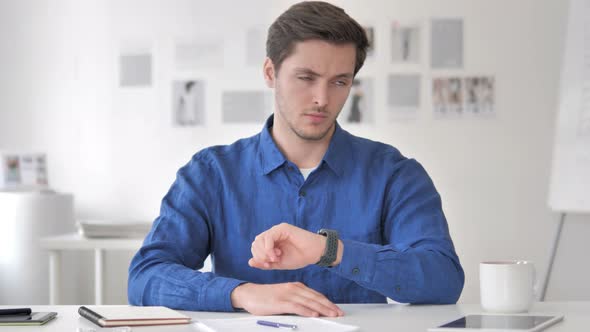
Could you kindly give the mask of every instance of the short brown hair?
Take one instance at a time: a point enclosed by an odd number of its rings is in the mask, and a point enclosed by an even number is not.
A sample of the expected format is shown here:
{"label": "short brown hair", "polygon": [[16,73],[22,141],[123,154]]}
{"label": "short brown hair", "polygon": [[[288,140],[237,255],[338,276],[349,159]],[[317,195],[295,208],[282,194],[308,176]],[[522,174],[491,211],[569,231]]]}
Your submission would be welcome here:
{"label": "short brown hair", "polygon": [[296,42],[314,39],[321,40],[336,44],[352,43],[356,45],[356,58],[354,75],[360,70],[365,60],[369,43],[365,30],[341,8],[322,1],[306,1],[295,4],[277,18],[269,28],[266,46],[266,53],[273,63],[277,73],[282,63],[292,52]]}

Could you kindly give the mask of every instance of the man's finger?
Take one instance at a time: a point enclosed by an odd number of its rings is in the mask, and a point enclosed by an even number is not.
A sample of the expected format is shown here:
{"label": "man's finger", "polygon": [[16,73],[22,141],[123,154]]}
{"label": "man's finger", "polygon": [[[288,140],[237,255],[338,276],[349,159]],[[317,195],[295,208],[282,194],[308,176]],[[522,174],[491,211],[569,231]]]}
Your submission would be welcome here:
{"label": "man's finger", "polygon": [[328,308],[332,311],[336,313],[337,316],[343,316],[344,312],[335,304],[322,294],[309,287],[305,286],[304,284],[300,284],[299,287],[304,287],[306,291],[300,294],[308,299],[308,300],[317,302],[324,306]]}
{"label": "man's finger", "polygon": [[272,232],[267,232],[263,237],[265,254],[271,262],[275,262],[276,260],[276,255],[274,250],[275,248],[275,240],[274,240]]}
{"label": "man's finger", "polygon": [[253,258],[252,258],[248,260],[248,265],[254,268],[265,270],[282,269],[282,267],[280,264],[280,262],[274,263]]}
{"label": "man's finger", "polygon": [[253,258],[250,258],[248,262],[249,266],[256,268],[265,270],[269,270],[271,268],[265,267],[265,262],[261,262]]}
{"label": "man's finger", "polygon": [[337,317],[339,313],[335,310],[314,299],[313,297],[308,294],[302,293],[304,292],[291,296],[291,301],[301,304],[314,311],[319,313],[320,315],[328,317]]}
{"label": "man's finger", "polygon": [[258,261],[263,262],[267,260],[266,255],[263,248],[260,245],[260,243],[254,242],[251,248],[252,258],[256,259]]}
{"label": "man's finger", "polygon": [[286,303],[283,310],[282,311],[286,313],[290,313],[306,317],[318,317],[319,313],[314,311],[308,307],[303,305],[299,303],[291,302],[286,302]]}

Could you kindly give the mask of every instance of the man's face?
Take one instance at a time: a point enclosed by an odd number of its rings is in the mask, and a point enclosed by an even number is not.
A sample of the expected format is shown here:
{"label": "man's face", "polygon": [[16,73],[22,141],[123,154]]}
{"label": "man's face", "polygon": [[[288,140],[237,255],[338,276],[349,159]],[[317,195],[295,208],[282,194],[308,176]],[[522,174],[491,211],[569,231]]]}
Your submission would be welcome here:
{"label": "man's face", "polygon": [[356,56],[356,49],[354,43],[338,45],[318,40],[310,40],[296,43],[293,52],[283,62],[277,74],[270,59],[265,60],[264,73],[268,86],[275,89],[275,121],[274,130],[287,130],[296,135],[301,139],[314,141],[321,140],[332,133],[336,119],[342,108],[348,96],[353,80]]}

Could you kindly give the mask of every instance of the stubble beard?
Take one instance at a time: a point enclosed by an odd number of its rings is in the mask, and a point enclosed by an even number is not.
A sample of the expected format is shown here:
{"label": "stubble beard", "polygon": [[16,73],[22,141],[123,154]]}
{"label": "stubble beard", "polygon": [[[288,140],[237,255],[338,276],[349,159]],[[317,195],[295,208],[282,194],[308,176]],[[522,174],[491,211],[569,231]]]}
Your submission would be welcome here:
{"label": "stubble beard", "polygon": [[[315,134],[311,134],[305,133],[304,129],[297,128],[284,111],[285,105],[283,101],[283,98],[280,92],[280,88],[277,83],[277,86],[275,87],[276,99],[275,103],[276,107],[276,110],[289,128],[297,137],[305,141],[309,141],[313,142],[320,141],[326,137],[335,126],[335,119],[331,124],[325,131]],[[318,108],[315,108],[311,110],[314,113],[323,113],[324,111]],[[294,114],[297,117],[302,115],[299,114]]]}
{"label": "stubble beard", "polygon": [[[324,139],[334,128],[335,122],[332,123],[327,129],[322,132],[314,134],[306,133],[304,129],[297,128],[289,118],[285,117],[281,107],[279,105],[278,111],[283,119],[289,128],[296,136],[305,141],[320,141]],[[322,111],[316,110],[312,110],[319,113]],[[296,116],[300,116],[298,113]]]}

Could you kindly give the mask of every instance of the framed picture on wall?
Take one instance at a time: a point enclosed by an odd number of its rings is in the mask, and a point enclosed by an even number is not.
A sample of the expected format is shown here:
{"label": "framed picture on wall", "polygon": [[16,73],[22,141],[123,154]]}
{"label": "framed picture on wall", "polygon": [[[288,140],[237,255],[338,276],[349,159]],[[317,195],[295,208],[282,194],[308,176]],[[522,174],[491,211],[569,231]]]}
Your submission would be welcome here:
{"label": "framed picture on wall", "polygon": [[172,82],[172,96],[173,124],[176,126],[196,126],[205,124],[205,81],[201,80],[192,80],[176,80]]}
{"label": "framed picture on wall", "polygon": [[387,100],[388,120],[392,121],[405,120],[411,120],[416,119],[421,103],[421,75],[418,73],[398,73],[394,74],[389,74],[387,82]]}
{"label": "framed picture on wall", "polygon": [[411,23],[402,23],[398,21],[393,21],[391,25],[391,61],[395,64],[419,64],[421,60],[421,29],[420,24],[415,22]]}
{"label": "framed picture on wall", "polygon": [[46,189],[48,185],[47,168],[46,155],[41,153],[6,153],[0,152],[0,190],[18,190],[41,189]]}
{"label": "framed picture on wall", "polygon": [[365,25],[367,26],[363,26],[369,42],[369,46],[367,50],[367,58],[369,58],[373,57],[375,50],[375,30],[374,26],[373,26]]}
{"label": "framed picture on wall", "polygon": [[347,100],[339,116],[339,121],[342,123],[361,124],[374,123],[374,105],[373,78],[363,77],[356,77],[354,80]]}
{"label": "framed picture on wall", "polygon": [[474,115],[494,115],[495,93],[494,85],[495,81],[493,76],[474,76],[474,77],[465,77],[465,109],[466,113]]}

